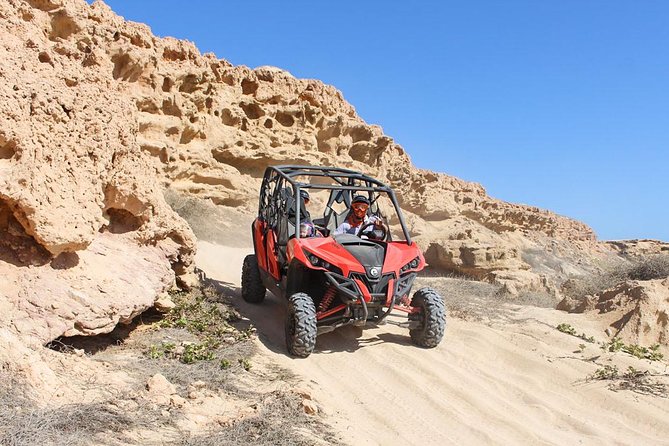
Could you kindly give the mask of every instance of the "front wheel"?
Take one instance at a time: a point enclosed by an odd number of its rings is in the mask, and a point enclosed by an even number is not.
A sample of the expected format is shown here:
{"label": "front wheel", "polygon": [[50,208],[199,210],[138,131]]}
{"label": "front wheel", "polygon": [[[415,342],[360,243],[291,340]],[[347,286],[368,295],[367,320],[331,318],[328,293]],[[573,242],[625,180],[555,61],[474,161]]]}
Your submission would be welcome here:
{"label": "front wheel", "polygon": [[410,315],[410,320],[420,321],[420,327],[410,330],[410,336],[414,344],[426,348],[432,348],[437,346],[442,339],[445,331],[446,321],[446,314],[444,302],[440,295],[433,288],[420,288],[414,295],[411,302],[411,306],[419,309],[419,312]]}
{"label": "front wheel", "polygon": [[242,297],[246,302],[253,303],[260,303],[264,300],[266,292],[265,286],[263,285],[257,260],[256,255],[250,254],[244,258],[242,269],[242,287],[241,291]]}
{"label": "front wheel", "polygon": [[296,293],[289,297],[288,302],[288,313],[286,318],[285,331],[286,345],[289,353],[297,357],[306,358],[312,353],[315,347],[317,334],[316,315],[315,305],[311,297],[305,293]]}

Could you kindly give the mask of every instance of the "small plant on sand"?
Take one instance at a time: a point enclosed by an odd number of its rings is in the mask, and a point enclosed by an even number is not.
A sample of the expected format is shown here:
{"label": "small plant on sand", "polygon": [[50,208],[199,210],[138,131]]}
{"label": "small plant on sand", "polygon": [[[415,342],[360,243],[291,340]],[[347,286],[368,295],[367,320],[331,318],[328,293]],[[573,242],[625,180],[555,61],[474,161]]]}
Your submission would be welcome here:
{"label": "small plant on sand", "polygon": [[191,364],[197,361],[209,361],[215,359],[215,355],[214,350],[218,345],[214,343],[210,343],[206,341],[200,344],[194,343],[185,345],[183,351],[180,356],[180,361],[186,364]]}
{"label": "small plant on sand", "polygon": [[167,357],[169,357],[177,346],[173,343],[165,342],[157,345],[151,345],[151,346],[147,354],[152,359],[157,359]]}
{"label": "small plant on sand", "polygon": [[559,331],[572,336],[577,337],[589,343],[594,343],[595,341],[594,337],[588,336],[584,333],[578,334],[575,328],[569,324],[565,323],[561,323],[555,328]]}
{"label": "small plant on sand", "polygon": [[617,366],[606,365],[596,370],[593,374],[588,377],[588,380],[608,380],[615,379],[619,377],[619,371]]}
{"label": "small plant on sand", "polygon": [[574,336],[576,336],[576,331],[574,327],[569,324],[565,323],[561,323],[556,327],[558,331]]}
{"label": "small plant on sand", "polygon": [[655,344],[649,347],[646,347],[635,344],[625,344],[620,338],[614,337],[607,343],[602,343],[601,345],[603,350],[611,352],[615,352],[622,351],[640,359],[647,359],[653,361],[658,361],[663,359],[663,355],[659,350],[660,346],[659,344]]}
{"label": "small plant on sand", "polygon": [[601,345],[602,350],[610,352],[617,352],[621,350],[625,345],[623,341],[619,338],[615,337],[608,342],[603,342]]}
{"label": "small plant on sand", "polygon": [[250,370],[252,366],[250,360],[247,358],[239,358],[238,361],[241,367],[246,371],[250,371]]}
{"label": "small plant on sand", "polygon": [[230,368],[232,365],[229,360],[224,358],[225,359],[221,359],[219,364],[221,369],[225,370]]}
{"label": "small plant on sand", "polygon": [[658,361],[663,359],[663,355],[659,350],[659,344],[655,344],[649,347],[645,347],[633,344],[623,346],[623,351],[641,359],[648,359],[652,361]]}

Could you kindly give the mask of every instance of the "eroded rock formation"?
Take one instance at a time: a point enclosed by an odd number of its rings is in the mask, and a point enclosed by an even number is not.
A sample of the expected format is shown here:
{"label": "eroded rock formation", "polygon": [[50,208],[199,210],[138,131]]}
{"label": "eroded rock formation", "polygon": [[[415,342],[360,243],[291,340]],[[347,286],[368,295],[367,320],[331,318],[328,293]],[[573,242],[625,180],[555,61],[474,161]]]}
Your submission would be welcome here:
{"label": "eroded rock formation", "polygon": [[91,46],[95,38],[95,24],[103,18],[84,2],[0,1],[0,217],[0,292],[10,308],[4,315],[17,333],[31,341],[46,342],[61,335],[92,334],[109,331],[120,321],[126,321],[153,305],[156,295],[174,283],[174,271],[185,273],[192,262],[195,240],[189,227],[164,201],[160,184],[150,170],[150,162],[138,143],[137,109],[134,100],[125,93],[123,85],[114,79],[114,72],[100,69]]}
{"label": "eroded rock formation", "polygon": [[[62,8],[58,2],[48,11],[31,9],[28,23],[49,37],[33,49],[32,59],[48,59],[41,68],[52,71],[55,66],[76,65],[81,72],[100,73],[131,106],[123,111],[136,122],[136,141],[165,187],[209,200],[218,205],[254,212],[260,177],[267,164],[294,163],[343,166],[361,170],[390,183],[395,188],[416,239],[425,250],[429,262],[440,271],[460,273],[503,283],[511,293],[523,288],[553,289],[561,273],[546,267],[541,272],[524,260],[525,251],[545,248],[544,238],[562,240],[561,264],[567,264],[570,254],[593,249],[595,236],[591,229],[580,223],[537,208],[511,204],[491,198],[480,185],[413,167],[407,153],[377,126],[365,123],[337,89],[315,80],[296,79],[290,73],[274,67],[250,68],[232,65],[209,54],[201,55],[191,43],[168,38],[155,38],[146,26],[122,20],[99,1],[90,6],[81,1],[67,1]],[[72,74],[69,82],[86,85],[84,76]],[[126,138],[121,129],[111,139]],[[94,227],[94,211],[87,226]]]}
{"label": "eroded rock formation", "polygon": [[[123,20],[100,1],[90,5],[83,0],[0,0],[0,264],[12,284],[2,290],[17,311],[49,318],[48,300],[91,303],[75,313],[65,311],[35,336],[41,341],[61,334],[101,332],[147,307],[173,277],[169,266],[179,274],[189,271],[195,243],[191,230],[164,202],[161,187],[211,201],[219,206],[254,213],[261,174],[268,164],[288,163],[344,166],[366,172],[390,183],[395,188],[416,241],[424,248],[428,260],[438,271],[459,273],[503,284],[512,295],[528,288],[557,293],[557,286],[566,275],[584,272],[594,257],[614,251],[598,243],[592,230],[583,224],[538,208],[507,203],[488,196],[481,185],[413,167],[408,154],[377,126],[365,123],[337,89],[315,80],[295,79],[290,73],[274,67],[249,68],[230,64],[210,54],[201,55],[193,43],[154,36],[147,26]],[[115,254],[106,261],[122,263],[123,249],[144,258],[142,265],[106,272],[120,275],[132,287],[134,271],[146,271],[147,292],[131,300],[120,285],[105,291],[86,285],[99,279],[86,276],[86,266],[100,263],[97,256],[112,245]],[[40,276],[52,279],[60,291],[48,298],[32,296],[33,306],[24,309],[16,292]]]}
{"label": "eroded rock formation", "polygon": [[619,337],[628,343],[641,345],[647,347],[657,343],[669,344],[669,278],[639,281],[625,281],[609,289],[583,299],[572,300],[567,298],[560,302],[559,308],[566,311],[581,313],[587,313],[592,317],[602,321],[613,330],[613,335]]}

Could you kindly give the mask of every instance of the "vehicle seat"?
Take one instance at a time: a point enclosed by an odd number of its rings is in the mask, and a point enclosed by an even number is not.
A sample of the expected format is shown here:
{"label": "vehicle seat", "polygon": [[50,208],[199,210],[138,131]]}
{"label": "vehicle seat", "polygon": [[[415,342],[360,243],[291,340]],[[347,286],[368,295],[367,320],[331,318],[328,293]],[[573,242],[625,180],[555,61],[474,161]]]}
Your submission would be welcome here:
{"label": "vehicle seat", "polygon": [[[287,216],[291,224],[295,226],[296,214],[296,200],[291,196],[286,197],[286,210]],[[306,205],[301,197],[300,199],[300,220],[303,221],[307,220],[311,222],[311,217],[309,212],[306,208]]]}
{"label": "vehicle seat", "polygon": [[331,214],[329,215],[327,223],[325,226],[331,235],[336,229],[338,227],[345,221],[350,209],[344,209],[341,213],[337,213],[333,210]]}

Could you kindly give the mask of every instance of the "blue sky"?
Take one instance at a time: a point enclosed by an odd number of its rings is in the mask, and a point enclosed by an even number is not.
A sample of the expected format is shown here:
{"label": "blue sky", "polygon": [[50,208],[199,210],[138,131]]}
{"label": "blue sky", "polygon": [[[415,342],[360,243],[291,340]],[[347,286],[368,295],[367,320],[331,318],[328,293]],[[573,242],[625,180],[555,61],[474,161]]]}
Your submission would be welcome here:
{"label": "blue sky", "polygon": [[297,77],[320,79],[339,88],[366,122],[379,125],[409,152],[415,165],[483,184],[490,195],[504,200],[538,206],[591,224],[601,239],[654,238],[669,241],[669,174],[669,1],[564,0],[448,1],[405,2],[340,0],[336,2],[288,1],[108,0],[113,10],[128,19],[147,23],[157,35],[183,38],[195,42],[202,52],[212,52],[234,64],[251,66],[272,65],[284,68]]}

